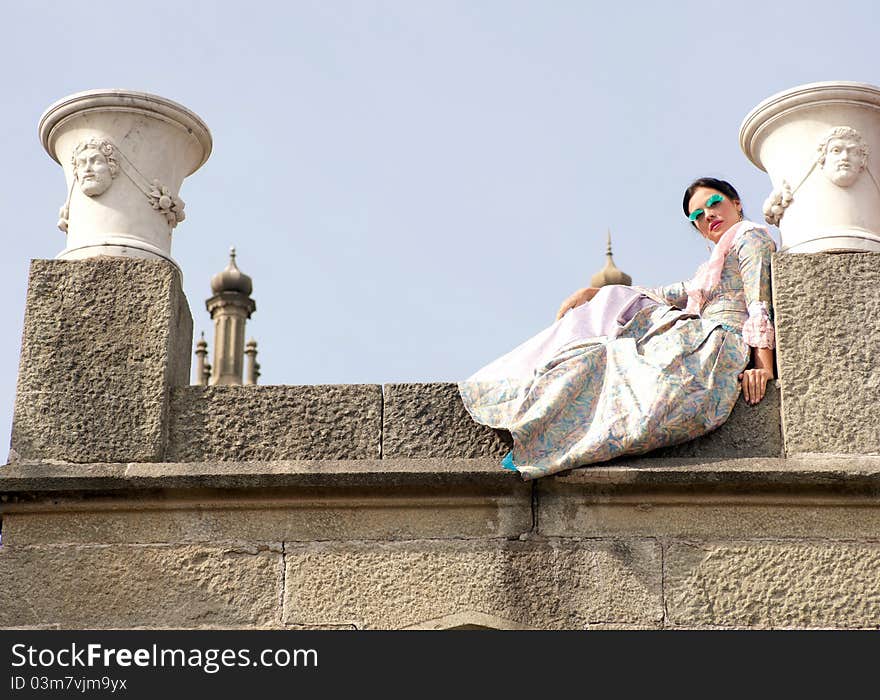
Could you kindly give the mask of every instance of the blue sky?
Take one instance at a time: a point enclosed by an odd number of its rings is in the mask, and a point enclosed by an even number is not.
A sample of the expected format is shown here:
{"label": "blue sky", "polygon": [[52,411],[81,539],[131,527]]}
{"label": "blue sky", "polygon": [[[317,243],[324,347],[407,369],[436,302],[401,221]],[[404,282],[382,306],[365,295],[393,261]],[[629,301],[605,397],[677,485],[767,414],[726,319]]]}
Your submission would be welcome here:
{"label": "blue sky", "polygon": [[681,193],[690,180],[703,175],[721,176],[737,185],[750,216],[757,221],[771,182],[738,149],[739,122],[755,105],[776,92],[808,82],[840,79],[880,84],[875,48],[880,12],[874,2],[737,2],[604,3],[556,1],[349,1],[110,3],[91,3],[33,2],[4,4],[2,133],[4,154],[13,156],[0,192],[6,227],[2,265],[4,339],[0,348],[0,431],[9,436],[30,259],[55,257],[66,245],[54,223],[66,193],[62,169],[41,149],[36,122],[47,105],[72,92],[113,86],[155,93],[182,103],[205,119],[215,139],[213,156],[181,188],[188,218],[175,230],[172,254],[181,267],[196,331],[213,340],[205,304],[211,276],[226,265],[229,245],[237,246],[239,267],[254,278],[255,313],[247,332],[258,341],[263,384],[368,383],[459,380],[550,324],[561,300],[603,266],[606,230],[612,230],[616,263],[639,284],[654,285],[689,278],[708,251],[681,214]]}

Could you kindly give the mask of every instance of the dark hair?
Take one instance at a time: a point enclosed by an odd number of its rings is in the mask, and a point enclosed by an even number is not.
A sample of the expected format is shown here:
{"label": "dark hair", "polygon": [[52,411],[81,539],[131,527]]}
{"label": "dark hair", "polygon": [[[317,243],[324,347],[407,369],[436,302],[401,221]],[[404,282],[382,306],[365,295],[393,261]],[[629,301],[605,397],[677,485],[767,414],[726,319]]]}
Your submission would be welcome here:
{"label": "dark hair", "polygon": [[[727,181],[709,177],[703,177],[695,180],[689,185],[685,191],[683,199],[683,210],[686,217],[691,213],[688,208],[689,202],[697,188],[704,187],[714,189],[722,193],[732,200],[742,201],[735,188]],[[691,223],[696,226],[694,222]]]}

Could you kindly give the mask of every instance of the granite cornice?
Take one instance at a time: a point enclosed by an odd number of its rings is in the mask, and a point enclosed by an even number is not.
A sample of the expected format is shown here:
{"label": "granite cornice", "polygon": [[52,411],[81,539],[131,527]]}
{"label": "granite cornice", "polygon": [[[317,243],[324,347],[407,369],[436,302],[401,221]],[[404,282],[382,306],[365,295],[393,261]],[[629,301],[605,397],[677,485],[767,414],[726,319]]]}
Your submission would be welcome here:
{"label": "granite cornice", "polygon": [[138,496],[143,494],[201,492],[222,496],[224,492],[293,493],[304,490],[328,493],[340,489],[364,489],[362,495],[378,499],[398,490],[419,490],[451,496],[468,491],[529,494],[534,486],[539,494],[546,490],[629,496],[725,494],[735,498],[766,494],[816,496],[827,495],[880,496],[880,455],[859,456],[814,454],[785,458],[702,459],[692,458],[638,458],[585,468],[525,483],[516,474],[500,469],[496,459],[417,459],[303,460],[251,462],[198,462],[176,463],[81,464],[54,461],[10,463],[0,468],[0,496],[4,504],[80,495]]}

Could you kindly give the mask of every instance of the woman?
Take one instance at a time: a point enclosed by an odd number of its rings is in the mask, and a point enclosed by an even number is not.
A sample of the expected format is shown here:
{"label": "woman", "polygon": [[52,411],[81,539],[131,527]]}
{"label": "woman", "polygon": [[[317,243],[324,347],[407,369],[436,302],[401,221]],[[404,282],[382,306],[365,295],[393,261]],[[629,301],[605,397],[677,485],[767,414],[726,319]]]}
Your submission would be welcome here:
{"label": "woman", "polygon": [[776,247],[766,228],[743,219],[741,199],[730,183],[712,178],[699,178],[688,187],[683,198],[684,212],[698,232],[715,246],[709,260],[700,267],[692,280],[656,289],[617,286],[580,289],[563,302],[554,325],[458,385],[463,401],[476,422],[511,431],[515,445],[503,464],[528,479],[690,440],[719,427],[728,417],[741,389],[749,405],[760,401],[773,374],[774,331],[771,319],[770,258]]}

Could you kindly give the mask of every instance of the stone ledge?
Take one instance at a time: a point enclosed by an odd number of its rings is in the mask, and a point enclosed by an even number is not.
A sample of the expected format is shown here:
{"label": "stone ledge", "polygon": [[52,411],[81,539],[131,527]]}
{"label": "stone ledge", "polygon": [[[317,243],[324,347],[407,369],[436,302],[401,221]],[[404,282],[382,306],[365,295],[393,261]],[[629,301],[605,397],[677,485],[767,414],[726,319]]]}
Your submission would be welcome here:
{"label": "stone ledge", "polygon": [[531,487],[512,472],[501,469],[497,460],[294,460],[290,461],[97,464],[82,464],[58,462],[16,462],[0,468],[0,494],[32,492],[50,494],[58,492],[130,491],[223,489],[227,490],[331,487],[406,487],[413,486],[446,487],[452,485],[503,488],[514,486],[529,492]]}
{"label": "stone ledge", "polygon": [[790,492],[811,491],[880,495],[880,456],[824,455],[803,455],[787,458],[712,459],[646,457],[620,460],[602,465],[576,469],[562,475],[546,477],[533,482],[523,482],[517,474],[500,468],[497,459],[300,460],[296,461],[176,463],[87,464],[56,462],[17,462],[0,467],[0,493],[6,501],[13,497],[95,492],[126,492],[170,490],[380,487],[385,488],[423,487],[435,488],[455,486],[530,491],[534,483],[539,492],[546,488],[587,490],[602,493],[666,490],[683,492],[714,491],[750,493],[774,490]]}

